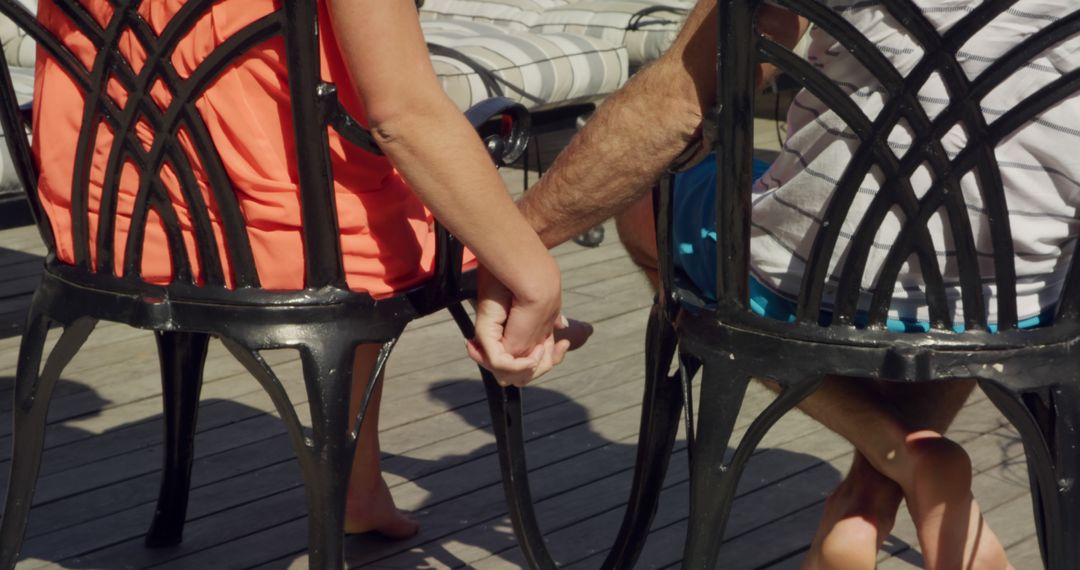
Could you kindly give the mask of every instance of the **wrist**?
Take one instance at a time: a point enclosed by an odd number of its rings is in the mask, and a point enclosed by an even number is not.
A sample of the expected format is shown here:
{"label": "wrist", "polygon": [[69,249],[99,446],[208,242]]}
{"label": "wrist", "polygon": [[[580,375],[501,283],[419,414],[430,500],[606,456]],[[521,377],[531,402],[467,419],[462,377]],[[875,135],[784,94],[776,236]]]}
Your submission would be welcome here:
{"label": "wrist", "polygon": [[544,247],[549,249],[559,244],[550,242],[550,232],[551,222],[550,217],[544,214],[551,208],[544,208],[544,204],[538,203],[547,191],[542,180],[525,192],[517,202],[518,210],[532,230],[536,233]]}
{"label": "wrist", "polygon": [[503,282],[519,302],[526,304],[539,304],[550,303],[552,299],[558,299],[561,295],[561,275],[557,264],[553,257],[545,250],[540,250],[534,255],[522,256],[518,268],[510,273]]}

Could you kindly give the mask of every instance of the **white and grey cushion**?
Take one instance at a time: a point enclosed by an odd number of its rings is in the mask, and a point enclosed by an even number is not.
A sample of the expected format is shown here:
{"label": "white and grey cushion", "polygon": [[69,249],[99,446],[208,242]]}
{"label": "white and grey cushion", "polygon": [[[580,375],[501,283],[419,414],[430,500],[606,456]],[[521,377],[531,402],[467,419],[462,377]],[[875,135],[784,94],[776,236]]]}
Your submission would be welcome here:
{"label": "white and grey cushion", "polygon": [[569,0],[425,0],[420,13],[422,20],[461,20],[495,24],[503,26],[505,30],[525,31],[530,26],[536,23],[540,16],[545,10],[567,4]]}
{"label": "white and grey cushion", "polygon": [[680,29],[687,13],[694,5],[694,0],[664,0],[660,2],[641,0],[584,0],[545,10],[529,30],[538,33],[565,32],[600,38],[627,48],[631,68],[636,68],[655,59],[668,48]]}
{"label": "white and grey cushion", "polygon": [[518,101],[532,109],[552,107],[571,102],[592,99],[611,93],[628,79],[628,66],[625,48],[599,39],[568,33],[538,34],[523,32],[507,33],[499,26],[474,22],[437,20],[421,22],[432,53],[432,62],[444,88],[460,109],[465,109],[489,96],[502,95]]}
{"label": "white and grey cushion", "polygon": [[[36,43],[12,21],[5,16],[0,15],[0,42],[3,48],[3,56],[8,64],[18,103],[23,106],[32,100],[34,84],[34,67],[36,51]],[[0,131],[0,198],[21,191],[21,187],[11,158],[7,150],[6,135]],[[19,0],[29,11],[36,12],[36,0]]]}

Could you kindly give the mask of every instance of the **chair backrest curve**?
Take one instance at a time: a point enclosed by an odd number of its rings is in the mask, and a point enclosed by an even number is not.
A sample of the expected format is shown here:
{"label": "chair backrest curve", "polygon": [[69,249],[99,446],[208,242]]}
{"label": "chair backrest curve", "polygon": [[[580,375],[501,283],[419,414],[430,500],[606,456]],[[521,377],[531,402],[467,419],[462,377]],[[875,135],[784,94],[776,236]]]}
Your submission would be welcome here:
{"label": "chair backrest curve", "polygon": [[[817,215],[798,295],[796,315],[798,322],[818,324],[823,307],[832,310],[832,319],[825,326],[854,327],[858,313],[872,329],[885,327],[897,280],[905,263],[916,263],[924,279],[922,287],[931,328],[945,331],[962,324],[966,330],[988,330],[987,289],[994,288],[997,329],[1004,331],[1018,328],[1016,254],[1005,185],[994,147],[1052,106],[1080,92],[1080,65],[1032,92],[1019,104],[988,120],[979,103],[999,85],[1043,51],[1080,34],[1080,9],[1065,15],[1023,40],[972,78],[965,74],[957,55],[974,35],[1014,5],[1017,0],[985,0],[941,33],[913,0],[882,0],[873,4],[898,23],[923,51],[920,59],[902,75],[882,50],[844,17],[840,8],[815,0],[775,0],[774,4],[802,15],[836,41],[835,50],[846,50],[873,78],[883,100],[880,112],[870,117],[853,100],[852,93],[827,77],[820,68],[757,32],[754,19],[761,0],[719,0],[720,29],[717,152],[718,302],[722,310],[747,311],[750,252],[754,82],[758,62],[771,62],[786,71],[842,121],[857,144],[826,205]],[[1068,258],[1069,270],[1056,311],[1057,321],[1080,318],[1080,265]],[[873,286],[864,289],[869,258],[882,223],[891,214],[899,219],[899,230],[877,270]],[[930,79],[942,81],[950,96],[941,111],[931,116],[920,102],[920,92]],[[852,230],[849,215],[866,179],[876,171],[881,182]],[[928,225],[934,216],[941,216],[950,248],[947,272]],[[913,140],[901,153],[890,147],[888,137],[896,128],[909,128]],[[957,152],[946,152],[941,139],[956,128],[966,134],[966,144]],[[973,176],[978,186],[979,204],[971,204],[960,186],[965,176]],[[947,290],[958,289],[963,321],[955,324]],[[930,188],[919,194],[911,180],[920,169],[930,172]],[[974,207],[984,213],[987,227],[980,233],[970,213]]]}
{"label": "chair backrest curve", "polygon": [[[295,140],[305,143],[296,145],[304,253],[304,288],[309,290],[346,288],[328,148],[328,122],[343,114],[333,85],[321,81],[317,0],[291,0],[239,30],[208,54],[191,72],[182,77],[173,64],[173,49],[214,5],[214,0],[188,0],[158,34],[139,13],[139,1],[123,0],[112,3],[113,14],[103,27],[77,0],[52,0],[73,27],[98,49],[89,69],[61,41],[15,0],[0,0],[0,12],[24,29],[76,84],[86,99],[77,146],[71,201],[71,223],[75,267],[113,278],[118,192],[121,174],[127,164],[139,171],[139,184],[126,243],[120,244],[124,253],[122,279],[139,283],[146,226],[152,211],[160,219],[166,233],[174,284],[220,289],[229,284],[238,292],[261,287],[237,193],[195,102],[221,72],[255,46],[278,36],[284,40]],[[24,137],[8,136],[9,146],[41,233],[52,254],[57,244],[37,193],[38,170]],[[91,241],[89,198],[91,158],[101,128],[106,128],[114,135],[106,163],[96,234]],[[197,259],[189,259],[178,215],[160,176],[165,167],[176,177],[190,221]],[[0,116],[6,133],[24,130],[4,61],[0,62]],[[136,41],[148,57],[136,71],[116,47],[121,38]],[[347,138],[370,142],[362,147],[378,152],[368,133],[352,120]],[[148,149],[136,136],[135,128],[141,122],[151,126],[155,137]],[[205,176],[213,202],[208,205],[196,182],[196,168]],[[155,85],[165,86],[171,97],[163,107],[150,94]],[[109,82],[117,82],[126,94],[121,103],[108,95]],[[190,139],[197,165],[179,141],[181,131]],[[220,241],[211,224],[211,213],[220,225]],[[195,263],[201,278],[196,280]]]}

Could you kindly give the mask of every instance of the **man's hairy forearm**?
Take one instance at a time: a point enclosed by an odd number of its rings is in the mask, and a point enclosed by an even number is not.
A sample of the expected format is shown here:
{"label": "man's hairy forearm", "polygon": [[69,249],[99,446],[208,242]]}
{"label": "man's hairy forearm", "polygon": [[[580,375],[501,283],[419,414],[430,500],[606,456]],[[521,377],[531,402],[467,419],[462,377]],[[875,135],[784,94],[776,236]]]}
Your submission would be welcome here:
{"label": "man's hairy forearm", "polygon": [[552,247],[607,219],[646,193],[664,170],[697,136],[704,110],[710,105],[715,92],[713,51],[705,46],[715,46],[714,2],[704,1],[689,18],[684,32],[667,53],[653,65],[641,71],[621,90],[607,100],[561,154],[546,174],[519,202],[519,207],[547,246]]}
{"label": "man's hairy forearm", "polygon": [[[716,93],[716,0],[700,0],[673,45],[654,65],[640,72],[622,89],[601,106],[595,115],[558,158],[546,175],[518,202],[521,210],[548,248],[561,243],[619,212],[645,194],[669,165],[697,138],[705,111],[714,104]],[[761,33],[789,47],[794,46],[807,28],[805,21],[781,9],[766,5],[759,11],[758,28]],[[776,72],[769,66],[759,66],[758,83],[766,81]]]}
{"label": "man's hairy forearm", "polygon": [[[650,78],[638,76],[627,88],[611,98],[596,114],[560,155],[546,174],[519,202],[520,208],[546,245],[552,247],[607,219],[627,206],[649,190],[656,179],[690,142],[701,121],[701,113],[667,97]],[[656,131],[647,136],[640,136],[646,129]]]}

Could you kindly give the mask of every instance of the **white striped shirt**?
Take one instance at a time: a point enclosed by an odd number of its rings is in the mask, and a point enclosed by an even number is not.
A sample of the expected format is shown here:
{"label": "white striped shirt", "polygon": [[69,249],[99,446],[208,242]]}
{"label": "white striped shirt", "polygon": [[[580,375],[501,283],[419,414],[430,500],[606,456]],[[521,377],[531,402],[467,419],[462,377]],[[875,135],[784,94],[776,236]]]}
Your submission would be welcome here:
{"label": "white striped shirt", "polygon": [[[1015,254],[1019,317],[1032,317],[1056,303],[1080,227],[1080,94],[1075,94],[1046,111],[999,144],[995,150],[1005,187]],[[755,188],[751,253],[755,277],[784,296],[795,297],[800,287],[804,265],[834,187],[858,146],[854,133],[818,99],[805,91],[797,96],[788,117],[790,136],[777,160]],[[964,73],[972,79],[1026,37],[1078,8],[1076,0],[1022,0],[977,33],[957,54]],[[1072,37],[1037,56],[982,100],[982,111],[988,124],[1045,85],[1080,66],[1080,37]],[[877,0],[823,0],[875,43],[903,76],[918,64],[924,51],[911,34],[904,32]],[[854,56],[821,30],[812,30],[808,59],[841,87],[872,121],[887,101],[887,94]],[[995,320],[992,248],[986,212],[973,173],[967,174],[961,184],[973,230],[991,322]],[[862,183],[835,249],[826,290],[827,307],[843,266],[838,264],[883,178],[876,166]],[[919,264],[912,259],[900,271],[889,317],[928,320]],[[941,211],[928,223],[957,323],[963,321],[956,255]],[[899,231],[902,215],[891,211],[875,237],[861,285],[864,289],[860,307],[865,307],[882,264]],[[980,4],[980,0],[915,0],[941,33]],[[931,119],[945,108],[950,96],[939,76],[933,75],[917,96]],[[901,158],[914,139],[909,126],[904,121],[889,135],[889,146]],[[966,133],[959,125],[941,139],[950,159],[966,146]],[[933,183],[930,171],[924,164],[910,177],[915,193],[921,197]]]}

